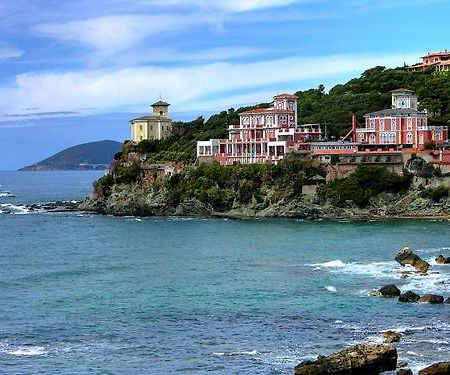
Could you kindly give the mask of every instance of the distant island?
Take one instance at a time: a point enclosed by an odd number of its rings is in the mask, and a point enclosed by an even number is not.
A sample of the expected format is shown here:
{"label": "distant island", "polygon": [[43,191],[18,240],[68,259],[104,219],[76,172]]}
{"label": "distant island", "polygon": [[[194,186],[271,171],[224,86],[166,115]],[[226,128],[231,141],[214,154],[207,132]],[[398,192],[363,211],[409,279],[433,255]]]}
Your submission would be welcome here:
{"label": "distant island", "polygon": [[103,170],[108,168],[116,153],[120,151],[121,147],[121,143],[110,140],[105,140],[101,141],[93,142],[77,145],[66,149],[32,165],[21,168],[19,171],[53,171],[76,170]]}

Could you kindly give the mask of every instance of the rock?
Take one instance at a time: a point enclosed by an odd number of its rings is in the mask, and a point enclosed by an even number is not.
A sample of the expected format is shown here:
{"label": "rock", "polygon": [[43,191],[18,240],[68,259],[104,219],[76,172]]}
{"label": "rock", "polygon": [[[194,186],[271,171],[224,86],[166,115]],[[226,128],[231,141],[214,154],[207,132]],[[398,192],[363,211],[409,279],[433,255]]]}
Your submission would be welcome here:
{"label": "rock", "polygon": [[404,279],[408,278],[409,277],[414,273],[410,271],[402,271],[401,274],[401,278]]}
{"label": "rock", "polygon": [[408,363],[404,361],[398,361],[397,364],[397,369],[406,368],[408,365]]}
{"label": "rock", "polygon": [[435,258],[436,263],[439,264],[450,264],[450,257],[444,257],[443,255],[439,255],[439,256]]}
{"label": "rock", "polygon": [[407,291],[399,296],[398,300],[401,302],[410,302],[408,303],[418,302],[420,298],[420,296],[411,291]]}
{"label": "rock", "polygon": [[401,336],[400,334],[394,331],[386,331],[381,333],[384,338],[384,341],[387,343],[392,343],[397,342],[400,340]]}
{"label": "rock", "polygon": [[450,297],[449,297],[443,302],[446,304],[450,304]]}
{"label": "rock", "polygon": [[439,295],[427,294],[420,297],[419,302],[421,303],[440,304],[444,302],[444,297]]}
{"label": "rock", "polygon": [[398,370],[397,371],[396,375],[413,375],[413,373],[411,369],[407,368],[402,368]]}
{"label": "rock", "polygon": [[396,297],[400,296],[401,292],[400,291],[394,284],[390,284],[392,285],[389,285],[382,287],[379,291],[383,297]]}
{"label": "rock", "polygon": [[405,247],[399,252],[395,258],[395,260],[403,266],[407,265],[411,265],[416,268],[416,270],[423,274],[425,274],[428,270],[430,266],[427,262],[423,260],[417,255],[408,247]]}
{"label": "rock", "polygon": [[356,374],[375,375],[385,371],[392,371],[396,369],[397,359],[397,349],[392,345],[375,344],[377,345],[357,345],[343,350],[326,357],[320,355],[316,361],[304,361],[295,367],[295,375],[323,375],[328,374],[351,375]]}
{"label": "rock", "polygon": [[382,295],[379,290],[375,289],[373,291],[372,289],[369,293],[369,296],[376,297],[378,297]]}
{"label": "rock", "polygon": [[418,372],[419,375],[439,375],[450,374],[450,362],[440,362],[432,365],[423,369]]}

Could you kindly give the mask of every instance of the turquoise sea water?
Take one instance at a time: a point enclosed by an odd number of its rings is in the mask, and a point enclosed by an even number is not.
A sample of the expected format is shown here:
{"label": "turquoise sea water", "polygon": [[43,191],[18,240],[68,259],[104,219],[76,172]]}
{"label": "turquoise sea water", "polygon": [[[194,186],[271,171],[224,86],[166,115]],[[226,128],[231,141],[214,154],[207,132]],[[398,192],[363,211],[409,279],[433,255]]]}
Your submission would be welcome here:
{"label": "turquoise sea water", "polygon": [[[62,214],[34,213],[18,210],[16,214],[0,214],[0,373],[11,374],[59,373],[64,374],[207,374],[291,374],[295,365],[303,359],[329,353],[356,342],[380,342],[379,331],[390,329],[400,330],[404,335],[398,347],[401,358],[417,368],[438,360],[450,360],[450,305],[401,304],[395,300],[367,297],[368,290],[394,282],[404,291],[433,292],[450,297],[450,266],[434,266],[432,275],[400,280],[401,268],[392,259],[402,246],[411,245],[424,259],[432,261],[437,254],[450,255],[449,222],[307,222],[291,220],[248,220],[243,221],[166,218],[105,217],[78,213]],[[91,172],[74,173],[0,172],[0,190],[9,190],[18,194],[17,198],[0,198],[0,206],[60,199],[79,199],[90,193],[92,181],[100,174]]]}

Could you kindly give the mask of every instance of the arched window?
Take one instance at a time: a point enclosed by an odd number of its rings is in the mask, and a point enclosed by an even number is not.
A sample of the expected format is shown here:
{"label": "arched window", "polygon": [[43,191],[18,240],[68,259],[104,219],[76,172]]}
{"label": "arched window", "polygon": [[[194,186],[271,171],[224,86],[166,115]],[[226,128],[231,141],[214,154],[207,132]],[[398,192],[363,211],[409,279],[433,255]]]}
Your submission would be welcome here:
{"label": "arched window", "polygon": [[397,119],[393,118],[391,120],[391,131],[396,131],[396,126],[397,122],[396,124],[396,120]]}
{"label": "arched window", "polygon": [[375,144],[376,140],[375,134],[370,134],[369,139],[369,143],[371,144]]}
{"label": "arched window", "polygon": [[424,136],[425,135],[421,134],[419,136],[419,144],[423,145],[424,143]]}
{"label": "arched window", "polygon": [[413,135],[412,133],[408,133],[407,136],[407,138],[406,143],[411,145],[412,143],[413,145]]}

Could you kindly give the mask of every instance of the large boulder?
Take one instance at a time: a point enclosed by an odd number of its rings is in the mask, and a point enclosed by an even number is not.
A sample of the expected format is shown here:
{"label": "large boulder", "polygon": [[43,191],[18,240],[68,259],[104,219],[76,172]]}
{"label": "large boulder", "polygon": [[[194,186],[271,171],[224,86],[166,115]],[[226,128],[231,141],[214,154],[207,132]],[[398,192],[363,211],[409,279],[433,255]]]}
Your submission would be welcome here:
{"label": "large boulder", "polygon": [[393,284],[389,285],[388,285],[381,288],[380,289],[379,291],[383,297],[396,297],[400,296],[401,293],[397,286],[396,286]]}
{"label": "large boulder", "polygon": [[304,361],[295,367],[295,375],[323,375],[327,374],[352,375],[356,374],[375,375],[385,371],[392,371],[396,369],[397,359],[397,349],[392,345],[375,344],[373,345],[357,345],[343,350],[326,357],[320,355],[316,361]]}
{"label": "large boulder", "polygon": [[439,264],[450,264],[450,257],[444,257],[443,255],[439,255],[439,256],[435,258],[436,263]]}
{"label": "large boulder", "polygon": [[440,304],[444,302],[444,297],[439,295],[429,294],[427,294],[420,297],[419,302],[421,303]]}
{"label": "large boulder", "polygon": [[450,374],[450,362],[440,362],[432,365],[423,369],[418,372],[419,375],[439,375]]}
{"label": "large boulder", "polygon": [[408,247],[405,247],[399,252],[395,258],[395,260],[403,266],[410,265],[416,268],[416,270],[423,274],[426,274],[430,266],[430,264],[423,260]]}
{"label": "large boulder", "polygon": [[420,298],[421,297],[417,294],[411,291],[407,291],[399,296],[398,300],[401,302],[411,303],[418,302]]}
{"label": "large boulder", "polygon": [[386,343],[392,343],[400,341],[401,335],[398,333],[394,331],[386,331],[381,333]]}

